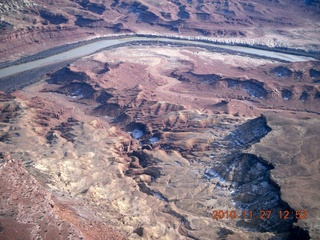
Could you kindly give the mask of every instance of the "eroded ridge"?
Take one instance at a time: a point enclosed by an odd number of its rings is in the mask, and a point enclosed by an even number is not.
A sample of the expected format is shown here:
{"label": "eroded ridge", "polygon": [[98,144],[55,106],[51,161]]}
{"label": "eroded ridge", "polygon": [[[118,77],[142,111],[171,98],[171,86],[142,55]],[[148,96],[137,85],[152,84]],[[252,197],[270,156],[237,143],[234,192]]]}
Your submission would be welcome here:
{"label": "eroded ridge", "polygon": [[[296,207],[284,197],[286,176],[272,174],[278,169],[272,157],[260,157],[256,146],[274,135],[274,126],[270,127],[268,118],[274,111],[278,116],[312,118],[316,124],[318,115],[317,99],[312,96],[319,90],[313,82],[318,67],[316,63],[286,64],[264,59],[253,59],[242,56],[231,56],[225,53],[213,53],[205,49],[186,47],[179,49],[168,46],[155,47],[145,46],[134,46],[105,51],[79,60],[57,71],[47,74],[43,81],[9,95],[3,94],[3,125],[1,147],[17,160],[22,162],[30,174],[43,185],[47,191],[80,203],[73,208],[78,211],[82,205],[87,209],[85,214],[78,212],[80,219],[95,215],[102,222],[113,227],[129,239],[164,237],[170,239],[188,238],[203,239],[233,238],[246,239],[257,237],[264,239],[277,238],[284,239],[298,236],[302,239],[309,239],[309,235],[316,233],[314,221],[303,223],[302,219],[298,221],[291,214],[288,220],[280,219],[277,213],[284,210],[296,211]],[[271,218],[233,219],[212,219],[213,210],[235,210],[240,217],[243,211],[258,213],[262,210],[273,210]],[[279,92],[293,83],[292,96],[286,101]],[[292,74],[279,77],[275,71],[278,66],[288,68]],[[308,99],[304,102],[298,98],[301,91],[308,91]],[[304,130],[303,120],[298,127]],[[300,137],[292,135],[292,140]],[[318,207],[307,202],[312,207]]]}

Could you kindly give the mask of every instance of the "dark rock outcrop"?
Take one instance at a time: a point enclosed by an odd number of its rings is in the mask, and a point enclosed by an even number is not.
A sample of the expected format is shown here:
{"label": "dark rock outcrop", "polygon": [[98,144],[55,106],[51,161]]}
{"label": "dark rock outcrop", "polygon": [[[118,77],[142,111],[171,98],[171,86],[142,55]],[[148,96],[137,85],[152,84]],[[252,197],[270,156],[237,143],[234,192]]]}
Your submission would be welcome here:
{"label": "dark rock outcrop", "polygon": [[58,25],[59,24],[66,23],[68,22],[68,18],[67,18],[61,14],[55,14],[49,11],[50,10],[42,9],[44,10],[40,10],[39,13],[41,17],[42,18],[48,21],[52,24]]}
{"label": "dark rock outcrop", "polygon": [[74,83],[70,83],[59,88],[57,91],[59,93],[65,94],[74,97],[79,97],[82,99],[91,99],[96,91],[92,88],[92,86],[86,83],[82,82],[72,82]]}
{"label": "dark rock outcrop", "polygon": [[0,21],[0,30],[6,30],[14,28],[13,27],[13,25],[5,21]]}
{"label": "dark rock outcrop", "polygon": [[313,78],[320,78],[320,71],[318,71],[314,69],[310,69],[309,72],[310,77]]}
{"label": "dark rock outcrop", "polygon": [[299,99],[300,101],[304,102],[308,100],[309,96],[308,92],[304,91],[301,93],[301,95]]}
{"label": "dark rock outcrop", "polygon": [[[134,176],[144,174],[149,175],[153,180],[158,178],[161,174],[161,168],[157,167],[156,165],[159,160],[154,158],[146,151],[142,150],[143,151],[135,151],[128,156],[130,156],[132,160],[130,164],[129,168],[126,172],[126,175],[130,176]],[[152,195],[154,195],[154,191],[153,193],[149,191],[150,189],[145,187],[143,192],[148,193],[152,193]],[[162,196],[161,193],[158,193],[158,196]]]}
{"label": "dark rock outcrop", "polygon": [[271,72],[276,76],[282,78],[284,78],[291,77],[292,73],[292,72],[289,68],[281,66],[280,66],[278,67],[277,67],[273,69],[272,70]]}
{"label": "dark rock outcrop", "polygon": [[147,23],[152,24],[159,20],[159,17],[152,12],[150,11],[148,11],[148,7],[145,5],[139,2],[135,1],[130,7],[129,9],[129,13],[131,13],[131,12],[137,15],[138,19],[138,21]]}
{"label": "dark rock outcrop", "polygon": [[285,100],[290,100],[291,99],[293,95],[292,91],[291,91],[287,89],[282,89],[281,92],[282,98]]}
{"label": "dark rock outcrop", "polygon": [[243,124],[238,127],[228,135],[228,136],[224,139],[230,143],[228,144],[230,148],[244,148],[249,146],[255,143],[260,141],[260,139],[270,132],[271,128],[267,125],[266,117],[262,115],[258,118],[257,118],[250,120]]}
{"label": "dark rock outcrop", "polygon": [[95,3],[91,2],[88,0],[78,0],[76,1],[81,7],[82,5],[83,9],[88,10],[91,12],[101,15],[106,9],[106,7],[102,4]]}
{"label": "dark rock outcrop", "polygon": [[186,6],[181,6],[180,5],[179,10],[178,14],[177,14],[179,18],[185,20],[183,19],[187,19],[190,18],[190,14],[186,11]]}
{"label": "dark rock outcrop", "polygon": [[172,72],[170,76],[175,78],[180,81],[185,82],[187,83],[192,82],[196,84],[201,83],[206,83],[213,87],[219,82],[223,83],[225,82],[228,88],[234,88],[238,87],[241,88],[247,92],[249,96],[256,98],[265,98],[268,94],[267,90],[264,87],[264,83],[254,79],[245,80],[239,79],[223,78],[222,76],[215,74],[197,74],[192,72],[188,72],[180,73],[176,70]]}
{"label": "dark rock outcrop", "polygon": [[88,18],[78,15],[76,16],[77,20],[75,21],[75,25],[76,25],[80,27],[93,27],[93,25],[91,25],[102,20],[97,19]]}
{"label": "dark rock outcrop", "polygon": [[170,20],[172,18],[171,13],[167,12],[162,12],[160,13],[163,18]]}
{"label": "dark rock outcrop", "polygon": [[113,97],[113,95],[104,90],[100,93],[100,94],[96,99],[97,102],[100,103],[106,103],[109,99]]}
{"label": "dark rock outcrop", "polygon": [[105,103],[100,105],[93,110],[93,114],[96,115],[101,116],[118,117],[122,114],[124,113],[124,108],[119,105],[115,103]]}
{"label": "dark rock outcrop", "polygon": [[215,74],[197,74],[190,72],[188,72],[187,75],[188,76],[195,78],[198,80],[202,81],[200,82],[204,82],[210,84],[211,84],[215,83],[221,79],[223,78],[219,75]]}
{"label": "dark rock outcrop", "polygon": [[210,19],[211,15],[208,13],[196,13],[197,19],[201,21],[205,21]]}
{"label": "dark rock outcrop", "polygon": [[[72,119],[72,121],[63,122],[59,125],[51,129],[51,131],[58,131],[60,132],[60,136],[64,138],[68,141],[73,142],[76,140],[77,136],[71,132],[73,131],[75,126],[81,124],[76,120]],[[51,144],[54,140],[55,142],[55,137],[53,133],[49,131],[47,135],[46,136],[47,139]]]}
{"label": "dark rock outcrop", "polygon": [[82,72],[74,72],[69,69],[71,68],[66,67],[59,70],[51,75],[49,81],[48,79],[48,83],[53,84],[57,84],[59,85],[66,84],[70,83],[75,80],[82,82],[89,80],[89,76]]}
{"label": "dark rock outcrop", "polygon": [[268,94],[264,87],[264,84],[258,81],[254,80],[246,80],[241,83],[242,87],[251,97],[258,98],[265,98],[267,95]]}
{"label": "dark rock outcrop", "polygon": [[[241,152],[241,150],[257,142],[272,130],[267,124],[266,117],[262,116],[252,120],[250,120],[239,126],[229,135],[223,140],[229,142],[226,146],[228,154],[224,154],[220,161],[214,162],[212,167],[205,170],[204,176],[208,179],[214,178],[218,180],[215,188],[227,189],[231,191],[231,195],[236,207],[239,211],[238,216],[237,226],[250,231],[267,232],[273,232],[286,239],[298,239],[297,236],[301,239],[310,239],[309,233],[305,230],[298,227],[293,226],[293,223],[297,221],[295,210],[281,199],[281,192],[280,186],[271,179],[270,170],[274,169],[273,165],[265,160],[255,155]],[[279,212],[284,213],[286,210],[290,214],[284,219],[280,219]]]}
{"label": "dark rock outcrop", "polygon": [[[238,221],[237,226],[248,229],[252,231],[282,233],[290,233],[293,228],[293,223],[297,221],[295,217],[295,211],[285,202],[281,198],[280,187],[270,179],[270,170],[274,168],[271,164],[267,162],[263,159],[251,154],[243,154],[243,153],[232,157],[222,164],[208,171],[209,176],[219,177],[222,181],[221,186],[226,187],[233,190],[232,197],[238,210],[241,210],[242,218],[244,218],[244,211],[246,211],[246,219],[250,218],[250,222],[243,220]],[[280,211],[289,211],[290,213],[287,219],[280,219],[278,215]],[[270,215],[262,213],[262,211],[270,210],[271,214]],[[304,236],[308,236],[308,233],[304,233]]]}

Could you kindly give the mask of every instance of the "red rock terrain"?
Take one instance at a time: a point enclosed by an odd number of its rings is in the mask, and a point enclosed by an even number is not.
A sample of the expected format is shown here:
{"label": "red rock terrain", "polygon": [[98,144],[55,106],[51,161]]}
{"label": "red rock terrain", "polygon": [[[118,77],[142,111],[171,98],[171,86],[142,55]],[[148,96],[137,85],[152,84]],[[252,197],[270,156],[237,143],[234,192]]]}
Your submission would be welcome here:
{"label": "red rock terrain", "polygon": [[[82,226],[94,222],[96,229],[111,226],[129,239],[143,238],[148,239],[162,236],[169,239],[188,238],[211,239],[225,238],[230,239],[270,238],[291,239],[298,236],[301,240],[318,235],[317,214],[319,210],[317,183],[319,179],[317,146],[319,141],[317,131],[319,120],[319,90],[316,81],[319,71],[318,62],[296,63],[282,63],[277,61],[213,52],[200,47],[149,46],[133,46],[104,51],[79,60],[64,68],[46,75],[45,80],[8,95],[3,95],[2,116],[1,148],[10,154],[28,177],[30,173],[54,203],[54,208],[44,205],[51,211],[49,215],[63,218],[73,235],[90,239],[92,232]],[[244,210],[258,213],[264,209],[270,209],[275,213],[270,220],[211,219],[214,209],[235,209],[239,215]],[[296,220],[292,214],[288,220],[279,219],[278,212],[304,210],[308,211],[308,218]],[[32,202],[32,213],[37,216],[41,210],[38,202]],[[70,209],[70,215],[65,216],[59,206],[66,206],[65,201]],[[20,215],[29,216],[24,202]],[[27,222],[11,215],[17,225]],[[8,234],[11,230],[3,226],[3,233]],[[42,226],[40,220],[33,220],[37,226]],[[99,232],[95,238],[105,236]],[[14,192],[20,192],[16,186]]]}
{"label": "red rock terrain", "polygon": [[[0,194],[1,202],[0,234],[2,239],[33,239],[37,238],[44,239],[60,239],[73,238],[96,239],[123,239],[125,238],[116,232],[101,219],[90,212],[83,203],[57,192],[48,192],[47,188],[44,184],[48,181],[38,181],[39,175],[33,176],[28,169],[28,164],[11,158],[9,154],[5,152],[1,152],[0,156],[1,162]],[[1,93],[1,100],[6,106],[2,110],[1,117],[2,123],[15,120],[19,108],[10,96]],[[8,135],[1,135],[1,142],[10,142]]]}
{"label": "red rock terrain", "polygon": [[[320,206],[319,172],[320,76],[319,61],[285,63],[278,60],[199,47],[147,42],[140,44],[109,49],[84,57],[58,69],[48,67],[38,80],[29,79],[37,74],[13,76],[8,84],[15,85],[16,81],[34,83],[11,93],[0,92],[0,239],[318,239]],[[163,2],[145,1],[15,1],[0,2],[1,22],[1,61],[11,60],[67,43],[109,34],[136,33],[155,33],[191,36],[201,36],[215,39],[273,46],[288,46],[293,49],[315,51],[319,50],[319,3],[315,1],[170,1]],[[236,211],[237,217],[213,217],[214,210]],[[261,210],[270,210],[273,214],[261,217]],[[278,214],[288,212],[286,219]]]}
{"label": "red rock terrain", "polygon": [[193,36],[200,36],[224,42],[234,41],[250,44],[259,44],[271,46],[288,47],[314,51],[319,49],[319,12],[320,4],[319,0],[307,1],[279,1],[259,0],[247,2],[230,0],[226,1],[213,1],[201,0],[197,1],[179,0],[159,2],[146,0],[142,1],[132,1],[122,0],[116,1],[62,0],[54,1],[32,0],[9,0],[0,2],[1,21],[0,26],[1,35],[0,40],[0,55],[2,60],[12,60],[53,47],[76,41],[90,39],[96,37],[113,34],[146,33]]}

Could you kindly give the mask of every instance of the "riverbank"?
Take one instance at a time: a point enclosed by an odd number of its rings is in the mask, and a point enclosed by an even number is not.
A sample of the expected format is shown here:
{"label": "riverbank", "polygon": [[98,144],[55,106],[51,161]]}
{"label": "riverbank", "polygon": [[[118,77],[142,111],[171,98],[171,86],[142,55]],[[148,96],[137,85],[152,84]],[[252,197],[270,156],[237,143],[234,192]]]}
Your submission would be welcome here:
{"label": "riverbank", "polygon": [[56,71],[57,70],[70,64],[74,60],[70,60],[68,61],[60,62],[58,63],[32,69],[27,71],[21,72],[17,74],[5,77],[0,79],[0,91],[7,93],[11,93],[17,90],[20,90],[27,86],[35,83],[40,81],[44,76],[45,74]]}
{"label": "riverbank", "polygon": [[314,58],[317,60],[320,60],[320,51],[306,51],[298,49],[287,48],[283,47],[271,47],[264,45],[252,45],[245,43],[239,43],[235,42],[229,43],[224,42],[225,40],[199,38],[195,37],[175,36],[170,35],[166,35],[138,34],[123,34],[117,35],[106,36],[75,42],[60,46],[48,49],[32,55],[23,57],[15,61],[8,61],[0,62],[0,69],[25,63],[42,59],[62,53],[67,51],[93,43],[105,40],[123,39],[131,37],[154,38],[165,38],[169,40],[179,40],[190,41],[190,45],[193,42],[201,42],[211,44],[218,45],[222,47],[227,46],[233,46],[242,47],[275,52],[288,54],[292,55],[309,57]]}
{"label": "riverbank", "polygon": [[294,62],[316,60],[310,57],[264,50],[248,47],[230,45],[216,44],[204,40],[182,39],[171,37],[159,37],[152,35],[125,35],[108,37],[79,42],[47,50],[34,55],[23,58],[14,62],[2,63],[2,66],[9,66],[4,68],[0,69],[0,90],[8,93],[22,88],[33,83],[40,81],[43,75],[56,69],[63,67],[79,58],[105,50],[128,46],[147,45],[163,46],[168,45],[178,47],[198,47],[206,49],[212,52],[225,53],[233,55],[248,56],[251,58],[274,60],[280,62]]}
{"label": "riverbank", "polygon": [[[224,51],[233,54],[243,54],[247,56],[257,56],[260,58],[275,59],[279,61],[286,62],[316,61],[315,58],[299,55],[292,55],[290,54],[245,47],[229,45],[222,45],[201,41],[190,39],[177,39],[170,37],[157,37],[153,35],[149,36],[136,36],[126,37],[124,36],[109,38],[105,40],[95,41],[86,44],[80,47],[74,48],[70,50],[61,52],[59,48],[59,53],[45,58],[45,56],[54,53],[54,51],[43,52],[36,56],[31,56],[28,58],[22,59],[18,61],[22,64],[14,65],[18,62],[13,63],[9,67],[0,69],[0,79],[21,72],[27,71],[38,67],[78,58],[95,53],[102,50],[110,47],[112,48],[124,46],[129,46],[132,44],[144,44],[148,43],[151,44],[158,43],[173,44],[177,45],[207,48],[212,49],[215,51]],[[72,46],[68,46],[70,49]],[[34,61],[27,61],[32,60]]]}

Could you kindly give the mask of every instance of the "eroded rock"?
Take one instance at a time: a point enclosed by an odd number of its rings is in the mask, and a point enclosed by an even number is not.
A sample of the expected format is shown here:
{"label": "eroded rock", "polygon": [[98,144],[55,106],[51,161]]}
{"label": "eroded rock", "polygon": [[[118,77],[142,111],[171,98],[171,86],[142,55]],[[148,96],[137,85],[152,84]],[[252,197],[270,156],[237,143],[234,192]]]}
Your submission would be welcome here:
{"label": "eroded rock", "polygon": [[70,83],[75,80],[83,82],[87,81],[90,78],[85,73],[81,72],[74,72],[67,67],[66,67],[59,70],[51,75],[49,81],[48,79],[48,83],[53,84],[57,84],[61,85]]}
{"label": "eroded rock", "polygon": [[291,99],[293,95],[292,91],[291,91],[287,89],[282,89],[281,92],[282,98],[285,100],[290,100]]}
{"label": "eroded rock", "polygon": [[266,118],[263,115],[258,118],[253,119],[248,121],[240,126],[228,135],[225,140],[229,141],[229,147],[236,148],[244,148],[257,142],[263,137],[271,131],[271,129],[267,124]]}
{"label": "eroded rock", "polygon": [[274,68],[271,72],[276,76],[280,78],[284,78],[291,77],[292,73],[292,71],[288,68],[283,66],[279,66],[279,67]]}
{"label": "eroded rock", "polygon": [[74,97],[78,97],[82,99],[92,99],[95,92],[96,92],[92,87],[92,86],[86,83],[80,82],[81,83],[72,82],[74,83],[70,83],[59,88],[57,91],[59,93],[65,94]]}
{"label": "eroded rock", "polygon": [[58,25],[59,24],[67,23],[68,22],[68,18],[67,18],[61,14],[55,14],[46,9],[41,9],[43,10],[39,10],[39,13],[42,18],[48,21],[52,24]]}

